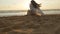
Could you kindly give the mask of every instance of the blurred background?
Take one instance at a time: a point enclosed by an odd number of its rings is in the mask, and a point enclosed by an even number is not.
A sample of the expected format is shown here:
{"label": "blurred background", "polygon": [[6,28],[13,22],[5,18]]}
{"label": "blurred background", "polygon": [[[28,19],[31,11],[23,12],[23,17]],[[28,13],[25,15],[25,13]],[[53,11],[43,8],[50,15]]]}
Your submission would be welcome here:
{"label": "blurred background", "polygon": [[[1,17],[3,14],[4,16],[9,15],[14,15],[12,14],[17,15],[26,15],[27,14],[27,10],[29,10],[29,5],[31,0],[0,0],[0,13]],[[41,10],[45,13],[43,14],[60,14],[60,0],[35,0],[39,5],[41,2],[41,8],[40,6]]]}

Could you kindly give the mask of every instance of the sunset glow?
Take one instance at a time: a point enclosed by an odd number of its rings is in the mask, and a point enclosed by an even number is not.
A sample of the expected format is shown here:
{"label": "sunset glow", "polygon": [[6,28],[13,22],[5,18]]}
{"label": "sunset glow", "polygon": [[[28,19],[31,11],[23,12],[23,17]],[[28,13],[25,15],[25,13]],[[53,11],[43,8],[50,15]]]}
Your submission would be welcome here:
{"label": "sunset glow", "polygon": [[[0,0],[0,10],[28,10],[29,9],[29,5],[31,0]],[[35,0],[39,5],[41,3],[42,4],[41,7],[42,5],[41,9],[60,9],[60,0]]]}

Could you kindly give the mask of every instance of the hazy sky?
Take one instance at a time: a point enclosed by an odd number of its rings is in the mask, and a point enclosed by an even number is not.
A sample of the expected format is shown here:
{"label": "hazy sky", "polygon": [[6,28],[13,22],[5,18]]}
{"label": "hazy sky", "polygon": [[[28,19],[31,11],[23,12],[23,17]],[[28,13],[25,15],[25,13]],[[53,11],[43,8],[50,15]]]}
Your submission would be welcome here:
{"label": "hazy sky", "polygon": [[[29,5],[31,0],[0,0],[0,10],[28,10],[29,9]],[[41,3],[42,4],[41,7],[42,5],[41,9],[60,9],[60,0],[34,0],[38,3]]]}

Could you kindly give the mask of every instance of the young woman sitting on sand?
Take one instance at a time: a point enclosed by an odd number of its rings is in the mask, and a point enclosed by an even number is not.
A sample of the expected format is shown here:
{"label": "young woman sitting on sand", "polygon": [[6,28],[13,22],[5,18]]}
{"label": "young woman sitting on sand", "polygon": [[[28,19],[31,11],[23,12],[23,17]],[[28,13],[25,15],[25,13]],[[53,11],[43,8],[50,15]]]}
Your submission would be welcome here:
{"label": "young woman sitting on sand", "polygon": [[42,4],[38,4],[33,0],[32,0],[30,6],[30,11],[32,15],[39,15],[40,16],[45,14],[40,10],[39,6],[40,8],[41,6],[40,5]]}

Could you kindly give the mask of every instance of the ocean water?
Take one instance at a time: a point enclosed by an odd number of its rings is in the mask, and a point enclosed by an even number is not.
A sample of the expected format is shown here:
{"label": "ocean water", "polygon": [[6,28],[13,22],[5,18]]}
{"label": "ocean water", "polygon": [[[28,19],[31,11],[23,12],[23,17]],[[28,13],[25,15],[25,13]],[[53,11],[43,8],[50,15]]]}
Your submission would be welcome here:
{"label": "ocean water", "polygon": [[60,14],[60,10],[55,10],[57,11],[53,10],[49,10],[47,11],[48,10],[42,12],[46,15],[47,14]]}
{"label": "ocean water", "polygon": [[[27,15],[27,10],[0,10],[0,17],[5,16],[22,16]],[[43,9],[42,11],[45,15],[50,14],[60,14],[60,10],[55,10],[57,11],[53,10],[46,10],[44,11]]]}

